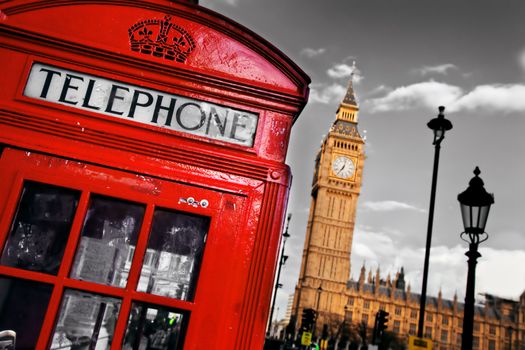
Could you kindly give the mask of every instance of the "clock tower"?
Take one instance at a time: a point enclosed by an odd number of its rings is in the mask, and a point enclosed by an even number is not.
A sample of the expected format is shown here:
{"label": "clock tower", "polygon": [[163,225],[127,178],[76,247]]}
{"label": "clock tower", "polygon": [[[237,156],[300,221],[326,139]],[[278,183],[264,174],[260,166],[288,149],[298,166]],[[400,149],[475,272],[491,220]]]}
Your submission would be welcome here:
{"label": "clock tower", "polygon": [[300,326],[302,311],[308,307],[318,311],[315,334],[319,335],[325,323],[332,332],[343,320],[345,306],[347,302],[346,288],[350,275],[350,258],[353,236],[357,203],[361,187],[364,157],[364,141],[358,131],[358,106],[353,88],[352,75],[346,93],[337,110],[335,119],[317,154],[311,194],[311,203],[299,278],[295,292],[293,313],[296,317],[296,326]]}

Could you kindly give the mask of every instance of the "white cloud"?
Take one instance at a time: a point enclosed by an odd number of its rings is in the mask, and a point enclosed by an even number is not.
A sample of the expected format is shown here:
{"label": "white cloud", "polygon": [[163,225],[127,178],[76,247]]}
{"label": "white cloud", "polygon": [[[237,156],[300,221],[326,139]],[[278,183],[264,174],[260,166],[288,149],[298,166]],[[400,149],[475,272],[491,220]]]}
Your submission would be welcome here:
{"label": "white cloud", "polygon": [[354,69],[352,66],[343,63],[341,64],[337,64],[329,69],[327,72],[328,75],[333,78],[340,78],[349,77],[352,73]]}
{"label": "white cloud", "polygon": [[357,243],[355,242],[352,249],[352,252],[354,255],[359,257],[365,261],[376,261],[377,257],[376,253],[366,245],[361,243]]}
{"label": "white cloud", "polygon": [[354,72],[353,78],[353,82],[357,84],[362,81],[363,77],[360,71],[354,66],[349,65],[345,63],[341,63],[335,65],[328,69],[327,74],[332,78],[336,79],[349,78]]}
{"label": "white cloud", "polygon": [[344,63],[346,61],[354,57],[348,57],[343,60],[343,62],[335,65],[328,70],[327,73],[330,77],[338,81],[330,84],[314,84],[311,86],[309,102],[314,103],[323,103],[321,104],[340,103],[347,90],[348,84],[341,84],[339,79],[348,78],[353,74],[352,82],[358,84],[363,78],[360,71],[355,66]]}
{"label": "white cloud", "polygon": [[[376,232],[367,228],[357,227],[354,236],[352,255],[352,276],[357,279],[361,265],[365,262],[367,269],[381,267],[381,275],[384,279],[389,272],[392,277],[403,266],[406,274],[406,281],[411,284],[412,292],[419,293],[421,288],[424,253],[424,247],[414,249],[392,239],[392,235],[382,232]],[[478,259],[478,265],[476,273],[476,298],[479,293],[487,293],[509,298],[517,299],[525,288],[525,264],[519,263],[525,261],[525,251],[488,248],[480,247],[482,257]],[[456,291],[459,299],[462,303],[464,297],[467,273],[467,259],[464,254],[468,249],[467,244],[458,244],[454,247],[440,246],[433,246],[430,253],[430,260],[428,280],[428,296],[436,296],[440,288],[445,298],[451,299]],[[508,272],[512,271],[511,277]]]}
{"label": "white cloud", "polygon": [[328,85],[312,85],[310,93],[309,101],[313,103],[321,103],[325,104],[334,103],[340,102],[344,96],[346,92],[346,87],[339,84],[334,84]]}
{"label": "white cloud", "polygon": [[524,290],[525,280],[525,270],[523,262],[525,261],[525,252],[514,250],[499,250],[491,248],[484,248],[481,245],[480,252],[483,256],[478,259],[478,268],[476,272],[476,291],[483,292],[509,298],[515,298],[521,294]]}
{"label": "white cloud", "polygon": [[447,106],[461,97],[463,93],[461,88],[443,83],[432,81],[428,81],[400,87],[393,90],[383,97],[367,100],[371,106],[370,111],[373,112],[400,111],[420,107],[428,107],[434,110],[436,106],[443,105]]}
{"label": "white cloud", "polygon": [[394,242],[389,235],[381,232],[377,232],[359,227],[354,235],[354,240],[352,248],[352,256],[357,257],[364,261],[368,264],[377,265],[380,263],[387,262],[383,258],[387,252],[389,252],[394,245]]}
{"label": "white cloud", "polygon": [[363,207],[368,210],[375,211],[383,211],[406,210],[411,210],[424,213],[427,210],[422,209],[406,203],[395,201],[390,200],[388,201],[380,201],[374,202],[370,201],[363,204]]}
{"label": "white cloud", "polygon": [[358,84],[364,79],[363,75],[361,73],[358,69],[356,69],[353,76],[353,83]]}
{"label": "white cloud", "polygon": [[445,75],[447,74],[449,70],[455,69],[459,69],[456,65],[449,63],[445,64],[444,64],[432,66],[424,66],[421,68],[415,70],[422,75],[425,75],[433,73]]}
{"label": "white cloud", "polygon": [[320,48],[316,49],[310,48],[303,48],[305,49],[301,50],[300,54],[308,57],[311,58],[318,56],[324,53],[327,50],[324,48]]}
{"label": "white cloud", "polygon": [[525,85],[511,84],[496,84],[494,85],[483,85],[475,87],[472,91],[464,95],[452,104],[449,109],[452,111],[467,110],[486,109],[498,112],[508,113],[525,111]]}
{"label": "white cloud", "polygon": [[367,100],[371,112],[401,111],[421,107],[428,108],[434,110],[436,106],[443,105],[450,111],[472,110],[481,109],[504,113],[525,112],[525,85],[519,84],[497,84],[476,86],[472,91],[467,93],[460,87],[431,80],[427,82],[423,82],[396,88],[383,97]]}

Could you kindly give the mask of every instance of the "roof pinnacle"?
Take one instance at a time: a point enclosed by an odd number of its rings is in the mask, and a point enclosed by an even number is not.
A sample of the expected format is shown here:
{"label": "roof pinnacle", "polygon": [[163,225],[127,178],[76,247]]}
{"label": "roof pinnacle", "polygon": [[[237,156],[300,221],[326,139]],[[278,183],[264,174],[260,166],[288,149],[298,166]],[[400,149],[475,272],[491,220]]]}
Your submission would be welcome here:
{"label": "roof pinnacle", "polygon": [[355,62],[353,60],[352,71],[350,75],[350,78],[345,96],[343,99],[342,104],[357,106],[357,102],[354,91],[353,86],[354,74],[357,70]]}

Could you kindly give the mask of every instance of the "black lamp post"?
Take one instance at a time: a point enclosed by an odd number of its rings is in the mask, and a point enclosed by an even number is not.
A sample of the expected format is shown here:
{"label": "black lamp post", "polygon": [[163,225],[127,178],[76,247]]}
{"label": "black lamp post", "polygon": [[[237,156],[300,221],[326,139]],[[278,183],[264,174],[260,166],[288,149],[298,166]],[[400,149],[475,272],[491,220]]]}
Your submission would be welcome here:
{"label": "black lamp post", "polygon": [[282,233],[283,239],[283,243],[281,251],[281,256],[279,261],[277,277],[276,278],[276,282],[274,290],[273,299],[270,312],[269,322],[267,330],[267,337],[269,337],[271,333],[271,329],[272,325],[273,315],[276,299],[277,290],[283,286],[283,285],[279,283],[280,275],[282,266],[286,263],[288,256],[284,255],[286,241],[290,236],[288,233],[289,223],[293,214],[289,213],[287,217],[287,221],[285,230],[283,234]]}
{"label": "black lamp post", "polygon": [[471,350],[473,341],[474,302],[475,282],[475,272],[477,260],[481,255],[478,251],[478,244],[488,239],[488,235],[485,231],[485,227],[489,212],[490,207],[494,202],[494,197],[485,190],[483,180],[479,177],[480,171],[477,166],[474,171],[475,176],[470,180],[468,189],[458,195],[458,200],[460,204],[464,228],[465,231],[460,234],[461,239],[469,244],[469,251],[465,254],[468,258],[468,269],[465,302],[463,323],[462,350]]}
{"label": "black lamp post", "polygon": [[335,338],[336,340],[336,344],[335,349],[339,348],[338,345],[342,338],[344,338],[348,311],[348,307],[346,304],[344,307],[344,313],[343,320],[338,330],[337,334]]}
{"label": "black lamp post", "polygon": [[452,123],[444,117],[444,111],[445,107],[440,106],[438,116],[427,123],[428,127],[433,130],[434,136],[433,144],[435,148],[433,171],[431,190],[430,204],[427,231],[425,255],[423,274],[422,289],[420,303],[420,307],[418,329],[418,337],[423,337],[424,318],[425,314],[426,301],[427,285],[429,262],[429,257],[431,245],[435,198],[437,179],[439,161],[440,145],[445,136],[445,132],[452,129]]}
{"label": "black lamp post", "polygon": [[314,337],[316,332],[317,322],[317,321],[319,317],[320,299],[321,293],[323,289],[322,288],[320,284],[319,287],[317,289],[317,296],[316,309],[315,307],[316,314],[314,322],[314,325],[312,333],[312,340]]}

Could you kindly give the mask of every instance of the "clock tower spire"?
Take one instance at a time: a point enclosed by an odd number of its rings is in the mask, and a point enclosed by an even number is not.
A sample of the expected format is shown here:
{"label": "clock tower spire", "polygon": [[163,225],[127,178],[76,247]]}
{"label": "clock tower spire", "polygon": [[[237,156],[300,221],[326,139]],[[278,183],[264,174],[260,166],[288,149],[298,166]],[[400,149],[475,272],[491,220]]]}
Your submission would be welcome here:
{"label": "clock tower spire", "polygon": [[358,116],[357,112],[359,111],[358,105],[353,86],[354,74],[356,70],[355,62],[354,60],[352,68],[353,68],[345,96],[340,104],[336,114],[336,120],[346,120],[354,123],[358,123]]}
{"label": "clock tower spire", "polygon": [[357,102],[354,91],[353,87],[354,73],[356,71],[355,60],[353,63],[351,77],[349,81],[346,93],[341,104],[342,105],[349,106],[353,106],[357,108]]}
{"label": "clock tower spire", "polygon": [[336,112],[335,119],[317,154],[311,193],[312,197],[299,278],[295,293],[293,313],[299,327],[303,309],[311,308],[318,311],[317,335],[325,323],[330,329],[339,325],[344,315],[344,308],[347,302],[346,286],[350,276],[350,258],[358,196],[361,188],[365,143],[358,130],[358,113],[359,109],[353,85],[354,73],[352,73],[345,95]]}

